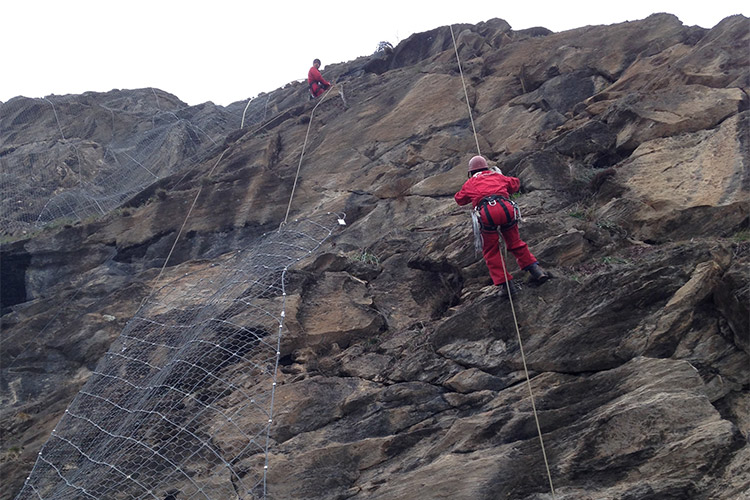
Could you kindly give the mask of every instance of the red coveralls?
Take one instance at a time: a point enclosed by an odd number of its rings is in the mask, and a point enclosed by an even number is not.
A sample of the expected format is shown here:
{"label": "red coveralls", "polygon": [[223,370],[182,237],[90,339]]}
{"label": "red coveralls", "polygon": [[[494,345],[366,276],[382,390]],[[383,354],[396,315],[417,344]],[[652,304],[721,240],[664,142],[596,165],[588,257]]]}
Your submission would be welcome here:
{"label": "red coveralls", "polygon": [[[497,225],[498,229],[493,231],[482,229],[483,245],[483,255],[491,277],[496,286],[514,278],[509,274],[503,275],[503,261],[499,244],[499,234],[501,234],[509,251],[515,256],[519,267],[523,269],[537,261],[528,248],[527,244],[521,240],[517,224],[505,229],[500,229],[499,226],[510,222],[505,211],[513,218],[514,208],[509,202],[498,200],[493,206],[485,205],[490,214],[492,221],[487,220],[485,207],[479,211],[480,219],[483,225]],[[492,195],[498,195],[508,198],[510,194],[517,192],[520,188],[520,179],[513,177],[509,177],[493,171],[480,171],[466,181],[459,192],[455,194],[454,199],[460,205],[465,205],[471,202],[473,207],[478,206],[484,197]]]}
{"label": "red coveralls", "polygon": [[313,65],[308,72],[308,81],[311,93],[315,97],[317,97],[324,93],[327,88],[330,87],[330,83],[324,79],[318,69]]}

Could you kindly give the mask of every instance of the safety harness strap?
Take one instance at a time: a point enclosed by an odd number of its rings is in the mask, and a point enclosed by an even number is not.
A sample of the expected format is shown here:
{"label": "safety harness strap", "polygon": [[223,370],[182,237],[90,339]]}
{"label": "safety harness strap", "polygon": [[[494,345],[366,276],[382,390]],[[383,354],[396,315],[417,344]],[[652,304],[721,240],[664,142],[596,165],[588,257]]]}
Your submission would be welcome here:
{"label": "safety harness strap", "polygon": [[[517,224],[517,216],[516,218],[517,208],[515,202],[507,198],[500,195],[489,195],[491,196],[484,197],[477,206],[475,210],[480,211],[483,209],[488,224],[483,223],[480,218],[480,223],[483,230],[490,231],[495,231],[499,227],[501,231],[508,229]],[[491,216],[489,209],[489,206],[493,206],[499,202],[506,202],[511,204],[514,208],[513,215],[508,209],[505,203],[499,203],[506,215],[507,223],[499,225],[495,223]]]}

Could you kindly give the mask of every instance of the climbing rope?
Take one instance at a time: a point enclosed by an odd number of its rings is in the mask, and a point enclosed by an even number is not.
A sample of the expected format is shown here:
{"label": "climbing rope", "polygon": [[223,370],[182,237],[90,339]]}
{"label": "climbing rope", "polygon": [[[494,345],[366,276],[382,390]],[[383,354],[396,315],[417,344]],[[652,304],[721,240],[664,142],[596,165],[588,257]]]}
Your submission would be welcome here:
{"label": "climbing rope", "polygon": [[474,123],[466,85],[461,65],[456,41],[453,30],[452,25],[449,25],[452,38],[458,66],[465,96],[469,115],[476,144],[477,150],[477,154],[481,156],[481,152],[479,144],[478,137]]}
{"label": "climbing rope", "polygon": [[[141,305],[150,301],[157,287],[161,277],[167,266],[190,216],[203,189],[203,185],[201,185],[197,192],[181,226],[171,248],[159,273],[150,294],[142,301]],[[284,220],[281,224],[280,228],[287,223],[288,217],[297,183],[304,154],[309,135],[314,113],[317,108],[325,99],[336,84],[334,82],[331,86],[313,108],[311,114],[307,130],[303,144],[298,166]],[[221,154],[209,173],[207,174],[206,178],[210,178],[229,148],[223,150]],[[244,124],[244,112],[243,114],[243,126]]]}
{"label": "climbing rope", "polygon": [[[540,424],[536,408],[534,395],[530,381],[530,376],[528,371],[526,359],[517,318],[512,298],[510,286],[510,280],[506,279],[505,284],[513,318],[521,355],[522,362],[534,417],[550,487],[553,500],[555,499],[555,492],[550,469],[545,448]],[[454,49],[466,99],[470,119],[472,126],[478,154],[481,155],[478,138],[473,119],[466,86],[462,70],[456,41],[452,25],[449,25],[453,43]],[[505,262],[507,258],[507,248],[503,248],[504,254],[502,261],[504,276],[508,277]]]}
{"label": "climbing rope", "polygon": [[[293,198],[298,180],[302,162],[312,123],[314,114],[317,108],[327,97],[336,85],[334,82],[312,109],[311,114],[302,148],[301,154],[284,220],[281,224],[280,228],[287,223],[288,217],[291,207]],[[203,184],[196,194],[170,250],[160,271],[155,281],[150,294],[142,301],[141,305],[150,301],[169,262],[183,231],[203,189]],[[210,172],[205,177],[210,178],[227,152],[228,148],[223,150]]]}
{"label": "climbing rope", "polygon": [[550,469],[545,448],[540,424],[536,408],[534,395],[530,381],[530,376],[528,371],[526,359],[514,305],[510,288],[510,280],[507,280],[507,272],[505,262],[507,258],[507,248],[504,248],[504,255],[502,259],[503,268],[503,272],[506,277],[505,283],[518,341],[527,387],[529,392],[532,409],[537,429],[542,452],[545,465],[553,500],[555,499],[555,492]]}
{"label": "climbing rope", "polygon": [[[169,262],[184,229],[201,193],[203,188],[203,184],[201,184],[187,213],[170,250],[149,294],[141,303],[141,308],[150,301]],[[221,154],[209,173],[207,174],[206,178],[210,178],[222,159],[228,148],[223,150]]]}
{"label": "climbing rope", "polygon": [[[279,232],[287,222],[300,172],[312,124],[315,111],[328,96],[335,85],[334,83],[312,109],[301,153],[284,220],[280,225]],[[203,189],[202,184],[197,192],[180,228],[171,248],[148,296],[141,304],[141,308],[149,302],[154,294],[179,240]],[[275,396],[275,390],[277,383],[276,376],[278,369],[280,351],[281,333],[284,326],[283,321],[285,315],[283,311],[279,325],[279,333],[276,352],[276,365],[273,370],[274,375],[271,394],[270,410],[272,414]],[[264,499],[267,486],[267,472],[269,468],[269,457],[266,453],[264,466],[263,487]],[[206,178],[211,177],[228,150],[227,147],[221,154]],[[286,292],[283,288],[285,282],[282,277],[282,292],[283,300],[282,311],[286,308]],[[270,441],[270,425],[266,430],[266,442]],[[343,219],[339,217],[339,224],[343,224]],[[342,100],[346,103],[342,92]],[[244,126],[244,112],[242,125]]]}
{"label": "climbing rope", "polygon": [[336,85],[335,82],[323,95],[323,96],[312,109],[311,112],[305,137],[303,144],[295,177],[286,212],[284,219],[279,229],[284,226],[287,222],[299,176],[301,167],[305,152],[306,146],[313,121],[314,114],[317,108],[327,97]]}

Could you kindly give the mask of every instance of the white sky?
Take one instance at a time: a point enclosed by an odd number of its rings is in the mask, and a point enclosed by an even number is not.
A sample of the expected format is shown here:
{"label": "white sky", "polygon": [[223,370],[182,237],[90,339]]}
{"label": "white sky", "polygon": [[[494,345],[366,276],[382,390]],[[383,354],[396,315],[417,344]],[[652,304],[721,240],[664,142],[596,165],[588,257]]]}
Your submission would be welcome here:
{"label": "white sky", "polygon": [[657,11],[674,14],[685,24],[710,28],[729,15],[750,13],[750,2],[735,0],[612,0],[582,1],[516,0],[512,1],[436,0],[376,0],[364,2],[356,0],[126,0],[3,0],[0,6],[0,102],[19,95],[30,97],[152,87],[171,93],[192,106],[207,101],[224,105],[274,90],[292,81],[304,79],[313,59],[317,57],[326,65],[348,61],[374,52],[380,40],[396,44],[414,33],[453,23],[476,23],[496,17],[506,20],[515,31],[540,25],[556,32],[589,25],[605,25],[642,19]]}

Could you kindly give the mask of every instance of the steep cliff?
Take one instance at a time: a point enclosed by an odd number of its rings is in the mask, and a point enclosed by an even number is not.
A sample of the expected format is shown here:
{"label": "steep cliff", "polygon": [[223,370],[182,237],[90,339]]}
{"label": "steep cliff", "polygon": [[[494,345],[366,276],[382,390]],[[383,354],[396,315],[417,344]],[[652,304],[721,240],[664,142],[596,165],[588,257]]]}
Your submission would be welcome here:
{"label": "steep cliff", "polygon": [[[205,271],[279,226],[285,215],[345,214],[347,225],[289,271],[288,300],[269,449],[268,498],[461,498],[550,498],[550,480],[559,499],[745,498],[750,488],[750,266],[748,112],[750,20],[730,16],[711,30],[685,26],[674,16],[661,13],[640,21],[553,33],[541,28],[517,32],[501,19],[453,27],[472,116],[471,120],[449,26],[414,35],[390,51],[325,68],[324,75],[337,84],[323,102],[308,100],[306,83],[293,83],[243,104],[188,107],[161,91],[118,91],[34,100],[17,98],[0,105],[0,156],[4,189],[2,263],[2,498],[15,498],[64,410],[158,282],[178,276]],[[506,174],[521,178],[522,235],[553,279],[538,287],[527,283],[511,304],[497,296],[481,257],[474,255],[469,214],[452,201],[476,147]],[[34,225],[54,199],[55,206],[98,207],[82,216],[58,216],[42,230]],[[100,204],[115,187],[119,197],[109,211]],[[549,477],[537,434],[536,417],[544,440]],[[161,485],[178,499],[180,484]],[[522,281],[525,274],[509,261],[510,270]],[[127,177],[148,171],[123,189]],[[527,386],[521,346],[531,375]],[[74,204],[64,193],[81,191]]]}

